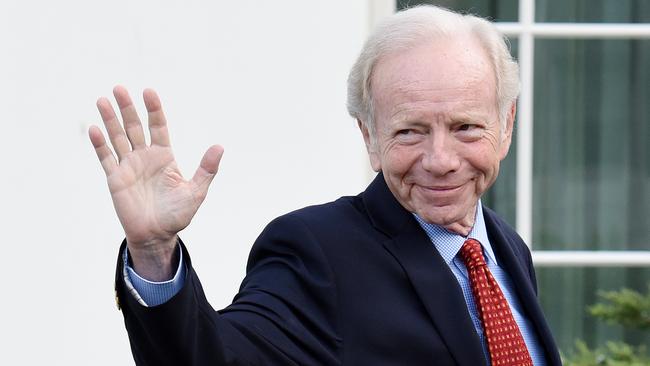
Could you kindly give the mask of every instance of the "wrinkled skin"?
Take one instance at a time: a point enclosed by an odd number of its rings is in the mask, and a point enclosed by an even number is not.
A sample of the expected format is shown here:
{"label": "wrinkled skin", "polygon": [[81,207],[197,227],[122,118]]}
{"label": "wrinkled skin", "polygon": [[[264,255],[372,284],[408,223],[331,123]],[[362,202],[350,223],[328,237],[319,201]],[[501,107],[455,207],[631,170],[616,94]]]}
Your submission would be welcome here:
{"label": "wrinkled skin", "polygon": [[477,41],[469,36],[459,39],[429,41],[406,51],[387,55],[378,61],[373,72],[371,93],[373,98],[376,133],[373,140],[363,122],[359,123],[367,147],[372,168],[383,173],[388,187],[403,207],[417,214],[427,222],[442,226],[465,237],[473,227],[478,199],[494,182],[498,174],[500,161],[506,157],[510,145],[515,111],[515,103],[510,107],[504,129],[499,121],[496,94],[496,81],[491,62]]}

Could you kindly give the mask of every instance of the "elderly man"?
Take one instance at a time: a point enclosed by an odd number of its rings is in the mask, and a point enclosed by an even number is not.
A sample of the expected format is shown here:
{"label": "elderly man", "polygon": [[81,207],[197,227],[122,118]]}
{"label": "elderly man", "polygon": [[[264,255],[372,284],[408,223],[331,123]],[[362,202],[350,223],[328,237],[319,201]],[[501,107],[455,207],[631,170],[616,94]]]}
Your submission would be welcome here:
{"label": "elderly man", "polygon": [[151,89],[144,92],[152,144],[146,146],[142,127],[126,90],[118,87],[114,91],[124,123],[122,127],[106,98],[97,103],[118,161],[97,126],[88,132],[105,172],[115,207],[126,234],[118,262],[116,288],[137,365],[560,365],[559,355],[536,298],[535,278],[529,250],[512,228],[479,201],[481,196],[497,178],[500,161],[506,156],[511,141],[518,89],[517,65],[510,56],[503,39],[489,22],[473,16],[465,16],[435,7],[418,7],[396,14],[380,25],[367,41],[349,76],[349,111],[358,121],[376,177],[363,194],[289,213],[271,222],[254,243],[241,289],[230,306],[215,312],[206,300],[189,254],[176,234],[190,223],[217,171],[223,148],[214,145],[206,152],[193,178],[186,182],[179,173],[170,148],[166,124],[158,97]]}

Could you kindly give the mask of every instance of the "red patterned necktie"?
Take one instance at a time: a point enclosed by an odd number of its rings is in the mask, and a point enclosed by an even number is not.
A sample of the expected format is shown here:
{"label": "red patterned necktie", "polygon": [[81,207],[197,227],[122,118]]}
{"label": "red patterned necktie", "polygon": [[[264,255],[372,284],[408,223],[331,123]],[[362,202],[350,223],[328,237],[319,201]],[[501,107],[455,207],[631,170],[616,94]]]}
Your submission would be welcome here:
{"label": "red patterned necktie", "polygon": [[467,239],[459,252],[464,262],[468,271],[472,292],[483,327],[486,338],[492,366],[534,366],[524,340],[507,302],[498,284],[488,268],[483,254],[480,242],[474,239]]}

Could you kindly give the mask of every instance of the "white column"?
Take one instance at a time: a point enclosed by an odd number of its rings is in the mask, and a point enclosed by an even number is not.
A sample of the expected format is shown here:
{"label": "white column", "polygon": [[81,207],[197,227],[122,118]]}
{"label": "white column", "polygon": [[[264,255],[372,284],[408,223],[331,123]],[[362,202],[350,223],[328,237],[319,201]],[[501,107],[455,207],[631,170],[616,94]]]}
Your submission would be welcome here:
{"label": "white column", "polygon": [[521,90],[518,109],[517,148],[516,207],[516,223],[517,231],[527,244],[532,248],[532,176],[533,154],[533,87],[534,40],[531,30],[534,20],[534,0],[519,0],[519,20],[521,27],[521,32],[519,36],[519,60],[521,79]]}

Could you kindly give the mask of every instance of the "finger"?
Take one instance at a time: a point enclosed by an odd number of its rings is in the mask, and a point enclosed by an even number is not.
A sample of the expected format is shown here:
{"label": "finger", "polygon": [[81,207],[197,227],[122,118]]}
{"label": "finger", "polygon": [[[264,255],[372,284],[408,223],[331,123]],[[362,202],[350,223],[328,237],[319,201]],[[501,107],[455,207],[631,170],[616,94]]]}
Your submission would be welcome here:
{"label": "finger", "polygon": [[162,110],[160,99],[154,90],[150,89],[145,89],[143,93],[144,102],[148,112],[148,122],[151,139],[151,145],[170,146],[169,134],[168,132],[166,119]]}
{"label": "finger", "polygon": [[146,146],[144,133],[141,122],[127,90],[121,86],[117,86],[112,90],[119,107],[127,137],[133,149],[138,149],[143,148]]}
{"label": "finger", "polygon": [[224,151],[223,146],[215,145],[209,148],[204,155],[197,170],[191,180],[191,184],[193,185],[197,198],[201,201],[205,198],[210,184],[217,173],[221,158],[222,158]]}
{"label": "finger", "polygon": [[129,153],[131,149],[130,144],[122,127],[120,124],[110,103],[106,98],[103,97],[97,100],[97,106],[107,131],[110,140],[119,160],[121,160],[125,155]]}
{"label": "finger", "polygon": [[96,126],[92,125],[89,129],[88,134],[102,167],[108,177],[112,171],[118,167],[117,162],[112,152],[106,143],[104,136],[100,129]]}

